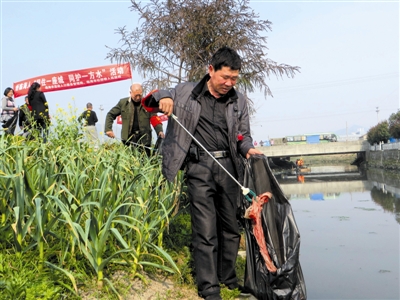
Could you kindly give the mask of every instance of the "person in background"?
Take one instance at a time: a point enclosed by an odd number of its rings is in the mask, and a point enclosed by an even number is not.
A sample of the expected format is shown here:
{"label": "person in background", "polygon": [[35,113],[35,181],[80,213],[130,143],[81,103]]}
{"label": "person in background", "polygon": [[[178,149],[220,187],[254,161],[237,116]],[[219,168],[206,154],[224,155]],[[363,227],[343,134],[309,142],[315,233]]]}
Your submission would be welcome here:
{"label": "person in background", "polygon": [[2,126],[7,134],[11,134],[12,135],[14,134],[17,122],[18,114],[18,107],[15,106],[15,102],[13,98],[14,94],[14,90],[12,88],[8,87],[7,87],[4,92],[4,97],[2,98],[1,107],[2,108],[1,115],[1,120]]}
{"label": "person in background", "polygon": [[34,123],[31,127],[39,131],[39,135],[43,137],[43,141],[45,142],[47,141],[48,127],[50,123],[49,110],[48,103],[44,94],[41,90],[41,85],[35,81],[30,87],[28,93],[28,97],[29,103],[32,108],[32,116]]}
{"label": "person in background", "polygon": [[86,106],[87,109],[79,116],[78,121],[82,122],[83,119],[83,123],[86,139],[87,139],[89,143],[98,143],[98,138],[97,131],[95,126],[98,121],[97,115],[96,114],[94,110],[93,112],[93,107],[92,103],[88,102]]}
{"label": "person in background", "polygon": [[23,130],[23,136],[26,137],[30,134],[30,132],[32,124],[31,125],[32,119],[32,115],[31,110],[32,112],[32,107],[29,103],[28,96],[25,96],[25,104],[24,104],[20,107],[18,124],[21,130]]}
{"label": "person in background", "polygon": [[[112,130],[112,125],[115,119],[120,115],[122,119],[121,139],[124,144],[135,147],[141,145],[145,147],[138,147],[145,150],[148,156],[150,154],[152,137],[150,123],[152,117],[156,117],[157,113],[150,113],[145,110],[141,104],[143,93],[142,85],[138,83],[133,83],[130,88],[130,97],[122,98],[107,114],[105,124],[105,132],[108,137],[115,138],[115,135]],[[161,123],[158,123],[154,128],[158,137],[164,138],[163,127]]]}
{"label": "person in background", "polygon": [[144,105],[150,109],[157,107],[167,115],[174,114],[185,128],[184,130],[174,119],[169,121],[162,150],[163,166],[163,174],[169,181],[173,181],[179,170],[185,166],[188,194],[191,206],[192,242],[197,285],[199,296],[209,300],[220,300],[220,283],[231,289],[238,289],[243,293],[248,293],[245,288],[238,283],[235,267],[240,238],[237,214],[241,191],[236,182],[200,147],[194,141],[191,135],[195,137],[216,160],[238,181],[243,183],[244,175],[244,164],[243,159],[262,152],[254,148],[250,129],[248,109],[246,98],[234,89],[241,67],[241,59],[237,52],[230,48],[224,46],[213,55],[206,75],[199,83],[188,82],[177,85],[174,89],[157,91],[144,99]]}

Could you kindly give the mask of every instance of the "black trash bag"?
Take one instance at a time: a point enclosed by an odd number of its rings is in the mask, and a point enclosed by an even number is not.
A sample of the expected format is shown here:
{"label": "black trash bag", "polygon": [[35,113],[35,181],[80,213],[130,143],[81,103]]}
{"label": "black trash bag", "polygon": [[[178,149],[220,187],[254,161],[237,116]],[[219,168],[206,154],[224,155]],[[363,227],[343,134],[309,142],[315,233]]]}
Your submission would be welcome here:
{"label": "black trash bag", "polygon": [[244,286],[252,292],[252,294],[260,300],[285,299],[289,300],[292,299],[298,300],[307,298],[305,284],[299,260],[300,244],[300,235],[294,217],[291,206],[281,189],[269,166],[267,157],[263,155],[252,155],[247,162],[245,172],[244,186],[249,188],[258,195],[268,192],[272,193],[272,197],[268,202],[263,205],[261,213],[263,231],[269,255],[277,269],[276,273],[269,272],[261,255],[260,250],[253,232],[252,220],[243,218],[244,213],[251,203],[245,199],[241,202],[240,212],[242,224],[245,230],[246,242],[246,264]]}
{"label": "black trash bag", "polygon": [[2,126],[5,130],[5,133],[13,135],[15,131],[17,123],[18,117],[18,113],[15,113],[8,121],[4,122],[3,122]]}

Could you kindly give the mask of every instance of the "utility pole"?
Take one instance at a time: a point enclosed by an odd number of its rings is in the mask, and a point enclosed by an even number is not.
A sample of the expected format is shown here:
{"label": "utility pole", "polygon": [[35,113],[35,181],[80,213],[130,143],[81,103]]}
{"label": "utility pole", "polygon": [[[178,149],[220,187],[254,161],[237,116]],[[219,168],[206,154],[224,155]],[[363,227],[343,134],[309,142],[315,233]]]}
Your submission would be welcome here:
{"label": "utility pole", "polygon": [[[104,125],[103,112],[104,108],[103,105],[100,105],[99,109],[100,111],[100,117],[102,121],[101,122],[101,123],[103,130],[101,130],[102,133],[104,129]],[[101,143],[105,142],[104,141],[104,137],[103,139],[105,133],[104,132],[102,136],[101,134]]]}
{"label": "utility pole", "polygon": [[379,107],[376,107],[377,119],[377,123],[379,123]]}

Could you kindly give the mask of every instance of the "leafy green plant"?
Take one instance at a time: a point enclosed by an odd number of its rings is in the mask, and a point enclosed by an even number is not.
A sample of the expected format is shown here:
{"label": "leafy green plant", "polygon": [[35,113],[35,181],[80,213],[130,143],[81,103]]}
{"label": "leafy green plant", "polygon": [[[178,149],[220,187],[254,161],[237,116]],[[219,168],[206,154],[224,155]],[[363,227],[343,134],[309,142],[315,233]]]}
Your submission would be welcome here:
{"label": "leafy green plant", "polygon": [[[12,300],[17,299],[25,300],[32,299],[41,299],[45,300],[56,299],[61,299],[64,292],[62,286],[58,284],[59,278],[52,273],[42,273],[40,277],[38,271],[35,266],[32,255],[22,258],[16,259],[14,255],[10,253],[0,254],[0,289],[1,299],[8,299]],[[75,297],[69,297],[72,299]]]}
{"label": "leafy green plant", "polygon": [[[32,279],[28,282],[19,281],[18,276],[12,276],[14,281],[1,281],[0,285],[3,290],[12,286],[15,293],[12,297],[26,297],[31,294],[41,298],[51,297],[60,291],[72,298],[79,294],[79,287],[83,286],[95,276],[98,287],[103,287],[118,297],[120,293],[112,281],[113,266],[121,266],[133,277],[145,278],[142,274],[143,270],[160,271],[180,275],[180,271],[176,263],[164,246],[164,236],[181,198],[183,186],[180,178],[173,184],[166,181],[161,174],[160,158],[156,156],[148,157],[139,151],[124,146],[120,143],[104,144],[97,149],[79,139],[80,126],[73,117],[60,117],[54,116],[47,143],[38,138],[29,140],[0,136],[0,238],[0,248],[23,261],[32,260],[38,278],[48,278],[49,273],[53,274],[49,283]],[[48,293],[39,294],[40,289],[48,285],[52,286],[56,279],[59,289],[47,288]]]}

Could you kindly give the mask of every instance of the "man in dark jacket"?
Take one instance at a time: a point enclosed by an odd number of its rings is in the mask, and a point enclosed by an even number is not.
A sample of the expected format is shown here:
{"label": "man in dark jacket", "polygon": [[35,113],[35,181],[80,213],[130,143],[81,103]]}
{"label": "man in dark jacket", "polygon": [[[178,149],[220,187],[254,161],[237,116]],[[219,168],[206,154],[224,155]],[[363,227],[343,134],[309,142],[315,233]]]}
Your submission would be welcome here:
{"label": "man in dark jacket", "polygon": [[93,107],[92,103],[88,102],[86,106],[87,109],[79,116],[78,121],[82,122],[83,119],[83,123],[86,139],[91,143],[96,143],[98,142],[98,138],[97,131],[95,126],[98,121],[97,115],[96,114],[94,110],[93,112]]}
{"label": "man in dark jacket", "polygon": [[[245,290],[238,283],[235,270],[235,265],[240,239],[238,224],[236,217],[239,197],[241,193],[239,186],[202,148],[195,144],[192,137],[175,120],[169,120],[162,151],[163,159],[163,173],[171,182],[182,167],[186,163],[186,178],[191,206],[192,240],[197,285],[199,295],[208,300],[220,299],[220,283],[224,284],[230,289]],[[245,97],[234,89],[241,66],[240,56],[232,49],[224,46],[214,54],[208,69],[209,73],[198,83],[183,83],[170,90],[160,90],[145,98],[144,105],[150,109],[158,106],[160,110],[169,115],[174,114],[183,125],[229,173],[242,183],[244,173],[243,158],[262,153],[254,148],[250,132],[248,109]]]}
{"label": "man in dark jacket", "polygon": [[[157,113],[149,113],[142,107],[141,102],[143,93],[142,86],[135,82],[130,89],[130,97],[124,98],[119,101],[118,104],[109,111],[106,117],[105,130],[106,135],[111,138],[116,138],[112,130],[112,126],[113,122],[117,116],[121,115],[122,121],[121,139],[124,144],[133,146],[138,145],[143,145],[146,152],[149,156],[150,152],[151,140],[152,140],[150,122],[152,117],[156,117]],[[154,128],[158,137],[164,138],[163,127],[161,123],[158,123]]]}

